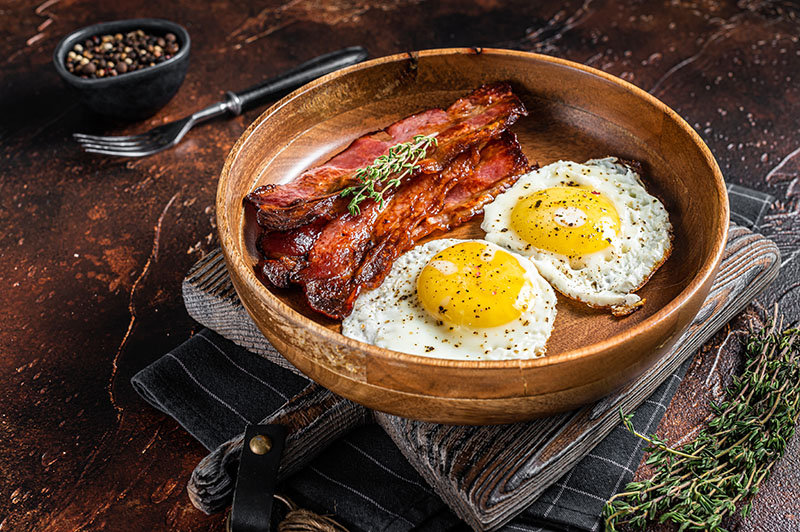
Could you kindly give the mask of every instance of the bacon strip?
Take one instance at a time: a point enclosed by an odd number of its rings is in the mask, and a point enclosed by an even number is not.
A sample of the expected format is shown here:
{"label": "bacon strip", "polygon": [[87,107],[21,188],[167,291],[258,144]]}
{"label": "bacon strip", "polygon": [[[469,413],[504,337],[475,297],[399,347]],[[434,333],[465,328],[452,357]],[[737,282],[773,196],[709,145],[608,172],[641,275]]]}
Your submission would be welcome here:
{"label": "bacon strip", "polygon": [[[358,273],[356,283],[365,283],[393,261],[402,252],[413,247],[413,243],[401,245],[400,239],[408,240],[410,219],[417,223],[428,216],[439,212],[444,204],[441,200],[460,178],[471,173],[480,156],[476,149],[463,154],[443,172],[433,175],[429,181],[420,179],[408,182],[401,187],[376,219],[368,219],[375,208],[373,201],[369,202],[369,212],[354,217],[344,213],[339,222],[326,228],[326,232],[335,237],[340,233],[341,241],[335,244],[340,253],[342,249],[364,243],[348,240],[346,233],[341,232],[340,225],[347,223],[357,224],[368,223],[373,227],[367,256]],[[258,241],[258,248],[264,257],[259,267],[263,275],[278,287],[286,287],[292,279],[304,284],[296,275],[309,264],[307,257],[327,223],[319,219],[307,225],[287,231],[263,232]],[[323,253],[317,253],[311,257],[324,262],[333,259]],[[338,294],[334,297],[350,297],[349,289],[346,295]],[[322,300],[322,296],[313,296],[317,300]],[[369,274],[370,270],[375,270],[376,274]],[[323,284],[313,284],[311,290],[315,287]]]}
{"label": "bacon strip", "polygon": [[[264,257],[256,269],[273,285],[284,288],[293,282],[301,286],[311,307],[333,318],[342,318],[350,313],[355,300],[363,287],[374,288],[382,282],[397,257],[414,246],[418,240],[438,229],[449,229],[481,213],[484,205],[513,184],[529,167],[515,135],[506,128],[526,111],[506,83],[485,86],[458,100],[445,111],[430,110],[400,121],[377,133],[358,139],[344,151],[323,165],[308,171],[287,185],[261,187],[246,197],[246,203],[257,209],[258,222],[264,230],[256,245]],[[400,186],[385,191],[383,208],[369,198],[360,203],[360,213],[352,214],[345,208],[350,199],[339,196],[341,188],[348,185],[355,169],[371,164],[375,157],[403,139],[437,131],[438,147],[419,163],[420,170],[404,179]]]}
{"label": "bacon strip", "polygon": [[387,152],[394,145],[407,141],[417,134],[437,134],[438,147],[419,163],[416,172],[408,179],[414,179],[421,174],[434,174],[442,171],[460,154],[471,148],[482,148],[491,138],[496,138],[521,116],[527,116],[527,111],[507,83],[494,83],[480,88],[453,103],[446,111],[434,109],[403,119],[382,131],[359,138],[344,151],[324,165],[307,171],[290,183],[283,185],[268,185],[260,187],[247,196],[246,200],[258,209],[257,222],[267,230],[286,230],[301,226],[321,217],[330,220],[341,214],[350,200],[339,196],[341,189],[358,183],[354,176],[356,169],[369,165],[377,156]]}
{"label": "bacon strip", "polygon": [[520,175],[538,167],[538,165],[529,166],[514,133],[508,132],[503,136],[509,139],[505,142],[490,144],[481,153],[481,160],[470,179],[459,182],[446,196],[442,210],[436,215],[430,217],[414,228],[411,239],[416,241],[436,230],[447,231],[467,221],[483,212],[483,207],[514,184]]}
{"label": "bacon strip", "polygon": [[[366,202],[359,215],[345,214],[325,225],[305,257],[291,256],[262,262],[261,270],[270,281],[274,277],[301,285],[312,308],[333,318],[341,318],[349,314],[358,295],[363,288],[372,289],[382,282],[397,257],[414,246],[418,240],[438,229],[456,225],[482,212],[482,207],[515,182],[518,177],[528,169],[525,157],[514,134],[507,131],[500,139],[490,142],[481,152],[465,152],[444,171],[430,179],[412,181],[404,184],[396,191],[382,212],[373,201]],[[292,249],[315,229],[306,232],[292,231]],[[271,248],[285,247],[285,243],[279,239]]]}
{"label": "bacon strip", "polygon": [[419,132],[432,131],[449,120],[447,113],[440,109],[432,109],[406,118],[381,131],[358,138],[342,152],[324,164],[306,171],[291,182],[283,185],[265,185],[257,188],[244,199],[256,207],[258,224],[270,230],[285,230],[300,226],[320,217],[330,220],[344,211],[349,200],[338,196],[341,190],[353,184],[355,171],[370,164],[378,157],[386,153],[392,146],[409,141],[416,134],[428,134]]}
{"label": "bacon strip", "polygon": [[258,269],[274,286],[284,288],[288,286],[291,273],[304,267],[306,263],[306,256],[316,241],[326,224],[325,220],[319,219],[309,224],[289,231],[277,231],[263,232],[257,240],[257,247],[264,258],[259,264]]}

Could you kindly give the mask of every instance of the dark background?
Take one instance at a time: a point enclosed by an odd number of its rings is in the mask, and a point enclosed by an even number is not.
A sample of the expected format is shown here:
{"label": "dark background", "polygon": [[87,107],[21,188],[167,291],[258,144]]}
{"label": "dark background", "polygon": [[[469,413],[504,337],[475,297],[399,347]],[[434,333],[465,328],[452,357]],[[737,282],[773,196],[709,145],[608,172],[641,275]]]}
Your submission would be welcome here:
{"label": "dark background", "polygon": [[[617,75],[656,95],[688,120],[707,142],[729,181],[772,193],[777,199],[761,230],[780,243],[784,264],[781,277],[764,297],[702,350],[658,430],[673,442],[692,433],[708,413],[705,399],[720,397],[722,387],[739,362],[738,344],[748,323],[758,323],[776,299],[793,319],[798,318],[798,183],[800,172],[800,8],[793,2],[482,1],[477,3],[412,1],[326,0],[174,2],[48,0],[44,3],[4,0],[0,2],[0,332],[0,530],[223,530],[222,516],[205,517],[190,505],[184,488],[189,473],[205,453],[175,422],[145,405],[128,384],[132,375],[199,329],[182,307],[180,283],[189,266],[216,246],[214,200],[218,172],[231,145],[263,108],[229,120],[220,120],[191,132],[177,148],[137,161],[85,155],[70,138],[72,132],[120,134],[138,132],[185,115],[219,99],[224,90],[241,89],[317,55],[349,45],[365,45],[373,57],[416,49],[457,46],[493,46],[534,51],[577,61]],[[185,25],[193,37],[191,65],[185,82],[173,102],[146,123],[128,124],[103,121],[80,107],[64,89],[51,64],[51,54],[59,39],[72,30],[99,21],[148,16],[167,18]],[[800,445],[795,437],[788,454],[756,500],[752,517],[735,530],[800,530]]]}

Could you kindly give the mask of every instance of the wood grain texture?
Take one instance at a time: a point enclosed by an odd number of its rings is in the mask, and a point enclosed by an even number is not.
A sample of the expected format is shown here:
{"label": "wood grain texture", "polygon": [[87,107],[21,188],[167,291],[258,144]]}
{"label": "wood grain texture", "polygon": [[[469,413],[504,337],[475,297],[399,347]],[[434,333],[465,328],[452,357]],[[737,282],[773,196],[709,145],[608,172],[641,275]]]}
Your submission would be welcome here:
{"label": "wood grain texture", "polygon": [[302,374],[295,366],[290,363],[269,343],[264,341],[264,337],[243,307],[227,272],[221,250],[217,247],[193,266],[182,283],[182,291],[186,309],[194,319],[227,338],[232,339],[239,345],[266,358],[272,362],[298,374]]}
{"label": "wood grain texture", "polygon": [[[723,325],[739,312],[776,277],[781,256],[775,243],[732,223],[728,241],[717,276],[700,311],[672,350],[639,378],[622,389],[598,402],[578,410],[525,423],[490,426],[449,426],[422,422],[375,412],[374,419],[390,436],[409,461],[458,515],[475,529],[488,530],[498,528],[513,517],[582,458],[618,424],[620,408],[626,413],[633,410]],[[336,437],[370,419],[370,411],[341,397],[329,412],[318,407],[337,397],[315,385],[288,402],[283,411],[293,412],[306,411],[313,412],[299,419],[277,414],[268,422],[287,422],[291,432],[283,473],[294,470]],[[252,320],[242,311],[219,255],[216,251],[198,263],[184,282],[187,310],[207,327],[222,323],[222,334],[239,345],[249,345],[254,341]],[[230,500],[234,482],[229,474],[241,448],[241,438],[235,438],[216,450],[198,465],[189,483],[189,492],[195,505],[207,512],[222,509]],[[272,361],[276,354],[262,335],[257,350]],[[314,423],[314,431],[296,424]],[[313,450],[306,455],[298,455],[306,446]],[[202,319],[213,312],[208,322]],[[343,408],[352,419],[342,415]]]}
{"label": "wood grain texture", "polygon": [[[508,423],[570,410],[601,398],[641,374],[666,352],[689,323],[707,294],[723,250],[728,224],[727,196],[719,167],[701,139],[678,115],[642,90],[596,70],[540,55],[493,49],[447,49],[422,51],[376,59],[324,77],[285,97],[255,121],[234,146],[221,173],[217,197],[217,219],[221,245],[237,294],[260,330],[286,358],[305,374],[335,392],[379,411],[434,422],[474,424]],[[354,341],[339,334],[339,324],[309,310],[299,289],[270,290],[254,275],[256,226],[252,211],[244,209],[242,198],[257,185],[285,183],[316,162],[324,161],[358,137],[425,109],[445,106],[487,81],[508,81],[531,113],[512,127],[529,159],[544,164],[561,159],[581,161],[610,154],[643,163],[645,184],[665,203],[675,234],[672,255],[638,293],[648,302],[633,315],[621,318],[561,299],[546,358],[498,361],[445,360],[411,355]],[[446,235],[452,238],[481,237],[480,216]]]}
{"label": "wood grain texture", "polygon": [[[684,117],[709,145],[728,181],[765,191],[778,198],[761,231],[782,244],[784,271],[760,300],[766,307],[779,300],[792,321],[800,318],[798,203],[800,100],[799,10],[794,2],[737,1],[656,3],[631,0],[463,1],[387,0],[236,2],[118,2],[0,0],[4,24],[0,24],[0,222],[0,293],[4,301],[0,369],[0,526],[3,531],[186,530],[216,532],[224,531],[224,515],[209,517],[192,507],[182,487],[206,450],[173,421],[143,402],[130,387],[128,378],[199,329],[185,312],[179,286],[190,266],[217,246],[214,211],[216,177],[231,146],[261,110],[194,129],[178,147],[139,161],[87,156],[72,142],[71,133],[135,134],[213,103],[225,92],[252,85],[318,55],[348,45],[365,45],[373,57],[433,47],[484,46],[536,51],[580,62],[619,76],[654,94]],[[168,106],[143,124],[105,122],[80,107],[65,91],[51,65],[51,54],[61,36],[86,24],[135,16],[168,18],[186,26],[193,38],[192,62],[183,86]],[[684,381],[661,426],[676,440],[702,425],[702,417],[691,416],[736,366],[737,350],[726,347],[745,331],[740,320],[708,344],[692,368],[703,376]],[[739,532],[796,532],[800,526],[800,439],[794,439],[784,460],[756,498],[752,517],[730,528]]]}

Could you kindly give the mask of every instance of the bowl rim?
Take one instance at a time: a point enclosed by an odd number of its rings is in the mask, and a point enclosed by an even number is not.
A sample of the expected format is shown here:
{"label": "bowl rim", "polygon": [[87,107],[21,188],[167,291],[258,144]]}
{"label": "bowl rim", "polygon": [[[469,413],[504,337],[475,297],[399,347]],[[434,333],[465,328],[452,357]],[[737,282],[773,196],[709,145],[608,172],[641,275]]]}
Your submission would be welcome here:
{"label": "bowl rim", "polygon": [[[274,104],[249,125],[229,152],[220,174],[216,198],[216,213],[220,244],[229,267],[244,272],[241,278],[263,301],[269,301],[285,315],[293,319],[295,323],[309,329],[323,340],[390,361],[434,368],[521,370],[567,364],[579,359],[590,359],[624,344],[643,332],[654,327],[682,309],[716,272],[722,257],[727,239],[730,213],[727,192],[721,171],[711,151],[696,131],[677,113],[657,98],[633,84],[600,70],[571,61],[538,53],[494,48],[461,48],[432,49],[395,54],[366,61],[323,76],[297,89]],[[227,250],[226,237],[235,242],[240,236],[228,231],[223,193],[228,181],[230,171],[243,148],[256,129],[291,101],[321,85],[353,72],[386,63],[432,56],[477,54],[522,57],[575,69],[602,78],[645,100],[674,120],[700,150],[702,156],[712,171],[715,189],[721,209],[717,220],[718,227],[710,255],[687,286],[668,303],[643,321],[607,339],[558,353],[530,359],[480,360],[442,359],[400,352],[354,340],[330,329],[299,313],[270,292],[258,278],[237,247]],[[231,227],[241,229],[240,220],[231,220]]]}
{"label": "bowl rim", "polygon": [[[117,20],[98,23],[83,27],[71,32],[61,39],[54,49],[53,56],[53,63],[58,74],[70,84],[83,87],[103,88],[120,82],[120,80],[131,81],[149,76],[154,73],[158,73],[187,58],[191,48],[191,39],[189,33],[182,25],[168,20],[155,18],[134,18]],[[132,72],[110,77],[84,79],[68,71],[65,65],[65,58],[71,48],[78,42],[95,35],[100,35],[106,32],[117,32],[128,29],[149,29],[167,29],[176,35],[181,43],[181,47],[177,54],[161,63]]]}

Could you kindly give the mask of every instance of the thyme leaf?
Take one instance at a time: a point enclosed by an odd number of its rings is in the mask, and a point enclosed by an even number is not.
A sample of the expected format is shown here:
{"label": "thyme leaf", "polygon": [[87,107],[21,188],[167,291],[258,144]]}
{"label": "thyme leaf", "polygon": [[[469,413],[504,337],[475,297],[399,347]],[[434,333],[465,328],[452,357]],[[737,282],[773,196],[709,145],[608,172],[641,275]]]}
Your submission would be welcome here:
{"label": "thyme leaf", "polygon": [[726,390],[726,398],[722,403],[713,405],[714,417],[696,439],[674,450],[654,434],[648,437],[634,431],[629,415],[620,414],[624,426],[631,432],[650,443],[648,462],[656,471],[653,477],[641,482],[632,482],[607,502],[603,511],[606,532],[613,532],[623,525],[644,530],[648,522],[670,522],[679,525],[679,530],[707,530],[713,532],[725,532],[721,521],[738,510],[746,518],[752,508],[750,499],[769,476],[774,465],[783,454],[800,415],[800,351],[797,340],[800,330],[794,327],[778,332],[777,315],[772,326],[752,333],[746,347],[746,364],[744,372]]}
{"label": "thyme leaf", "polygon": [[394,145],[387,153],[376,158],[370,166],[356,170],[354,177],[359,180],[360,184],[344,188],[339,195],[344,196],[352,195],[353,197],[348,205],[348,209],[353,216],[360,213],[359,204],[367,198],[374,199],[382,209],[385,201],[384,193],[392,188],[399,186],[403,177],[409,174],[418,168],[417,163],[424,157],[431,146],[439,146],[435,134],[430,135],[415,135],[411,141]]}

